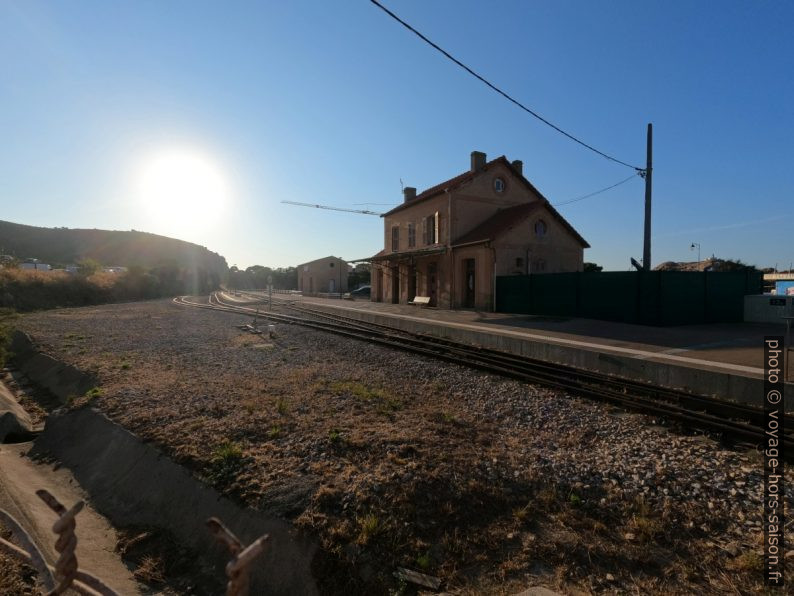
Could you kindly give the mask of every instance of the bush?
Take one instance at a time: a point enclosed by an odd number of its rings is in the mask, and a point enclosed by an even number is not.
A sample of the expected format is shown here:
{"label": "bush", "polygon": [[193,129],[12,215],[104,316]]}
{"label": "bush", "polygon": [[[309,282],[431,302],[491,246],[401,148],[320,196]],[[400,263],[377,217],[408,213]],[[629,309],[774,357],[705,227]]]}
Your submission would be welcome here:
{"label": "bush", "polygon": [[89,272],[95,268],[88,266],[82,269],[83,273],[75,275],[62,271],[45,271],[10,269],[0,269],[0,308],[10,308],[20,312],[27,312],[62,307],[76,307],[115,302],[141,300],[185,294],[202,294],[217,289],[217,280],[198,267],[194,272],[170,264],[147,271],[140,267],[130,267],[126,273],[107,273],[99,271]]}

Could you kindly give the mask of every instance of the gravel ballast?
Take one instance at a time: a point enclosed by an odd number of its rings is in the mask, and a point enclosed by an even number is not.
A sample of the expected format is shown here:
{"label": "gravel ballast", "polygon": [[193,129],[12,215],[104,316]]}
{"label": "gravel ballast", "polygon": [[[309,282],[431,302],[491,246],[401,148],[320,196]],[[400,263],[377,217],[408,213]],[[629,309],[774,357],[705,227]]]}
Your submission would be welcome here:
{"label": "gravel ballast", "polygon": [[274,338],[249,334],[233,327],[251,318],[159,301],[41,312],[25,316],[18,323],[44,351],[97,377],[99,389],[72,400],[72,408],[89,402],[235,500],[283,516],[321,541],[325,555],[315,571],[326,593],[384,593],[401,588],[392,572],[402,566],[443,579],[447,591],[512,594],[530,585],[545,585],[565,593],[626,592],[669,594],[754,592],[763,588],[762,529],[763,468],[756,452],[727,450],[714,440],[655,425],[653,419],[554,391],[302,327],[277,324]]}

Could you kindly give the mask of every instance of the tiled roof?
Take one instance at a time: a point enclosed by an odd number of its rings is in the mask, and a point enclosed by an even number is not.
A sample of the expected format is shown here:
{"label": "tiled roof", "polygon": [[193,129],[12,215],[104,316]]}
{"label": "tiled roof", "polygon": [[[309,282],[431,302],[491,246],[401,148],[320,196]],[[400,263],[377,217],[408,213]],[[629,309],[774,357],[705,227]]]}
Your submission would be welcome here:
{"label": "tiled roof", "polygon": [[[585,248],[590,248],[589,244],[548,201],[544,195],[516,169],[512,165],[506,157],[503,155],[486,163],[484,167],[476,172],[467,171],[461,174],[425,190],[414,199],[402,204],[383,214],[382,217],[393,214],[418,203],[436,196],[444,192],[458,187],[491,168],[495,164],[500,163],[507,167],[513,175],[535,194],[540,200],[525,205],[543,205],[560,224],[573,235],[576,240]],[[509,208],[501,211],[465,236],[488,225],[491,219],[498,217],[501,213],[515,208]],[[460,244],[462,239],[458,239],[454,244]],[[519,216],[520,211],[516,211],[514,215]]]}
{"label": "tiled roof", "polygon": [[431,247],[402,251],[394,252],[381,251],[372,257],[371,258],[372,261],[396,260],[401,260],[415,258],[437,254],[444,254],[448,249],[442,245],[434,245]]}
{"label": "tiled roof", "polygon": [[500,210],[494,215],[475,228],[454,241],[453,246],[477,243],[495,239],[499,235],[525,220],[531,214],[544,208],[567,229],[584,248],[591,247],[584,239],[546,200],[542,199],[537,201],[522,204]]}
{"label": "tiled roof", "polygon": [[441,194],[446,190],[455,188],[466,182],[470,181],[477,175],[484,171],[486,171],[493,165],[500,162],[512,167],[504,155],[497,158],[485,164],[482,170],[475,172],[467,171],[432,187],[425,190],[409,201],[401,204],[381,216],[387,216],[425,200]]}
{"label": "tiled roof", "polygon": [[453,246],[485,241],[493,239],[503,232],[524,220],[528,215],[539,208],[542,203],[538,201],[527,203],[499,210],[497,213],[473,229],[457,239],[453,242]]}

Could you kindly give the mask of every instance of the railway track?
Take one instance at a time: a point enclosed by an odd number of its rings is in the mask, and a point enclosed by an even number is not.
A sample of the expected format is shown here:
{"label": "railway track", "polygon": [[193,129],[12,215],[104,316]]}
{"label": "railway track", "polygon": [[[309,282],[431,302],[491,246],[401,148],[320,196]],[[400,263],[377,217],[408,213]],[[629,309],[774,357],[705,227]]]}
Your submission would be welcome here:
{"label": "railway track", "polygon": [[[183,297],[173,300],[178,304],[253,316],[257,314],[270,320],[290,324],[296,324],[430,357],[523,381],[542,385],[608,403],[622,408],[647,414],[691,428],[716,433],[724,442],[758,445],[764,440],[764,413],[761,409],[677,390],[658,387],[645,383],[613,377],[607,375],[444,339],[405,331],[379,324],[365,322],[296,303],[279,297],[273,298],[273,305],[293,311],[295,315],[260,310],[266,300],[259,295],[243,293],[241,301],[219,292],[211,295],[206,302],[196,302]],[[786,415],[784,425],[787,431],[783,438],[785,446],[794,445],[794,416]],[[786,449],[787,459],[794,460],[792,449]]]}

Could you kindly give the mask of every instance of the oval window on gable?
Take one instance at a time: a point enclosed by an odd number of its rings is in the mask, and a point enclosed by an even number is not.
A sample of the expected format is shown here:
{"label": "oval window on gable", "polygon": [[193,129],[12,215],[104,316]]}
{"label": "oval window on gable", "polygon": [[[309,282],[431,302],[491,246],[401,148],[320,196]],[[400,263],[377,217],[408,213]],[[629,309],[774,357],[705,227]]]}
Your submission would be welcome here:
{"label": "oval window on gable", "polygon": [[544,237],[547,232],[547,226],[544,220],[538,220],[535,224],[534,229],[536,236],[540,237]]}

